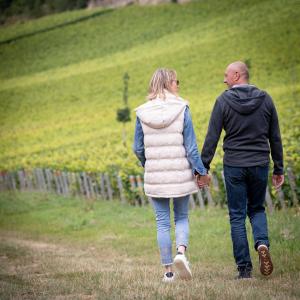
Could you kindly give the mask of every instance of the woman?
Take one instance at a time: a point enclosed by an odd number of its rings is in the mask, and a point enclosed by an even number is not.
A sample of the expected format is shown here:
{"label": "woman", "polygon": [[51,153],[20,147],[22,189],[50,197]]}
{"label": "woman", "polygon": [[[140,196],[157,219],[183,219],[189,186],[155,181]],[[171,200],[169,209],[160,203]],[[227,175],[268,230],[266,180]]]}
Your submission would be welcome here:
{"label": "woman", "polygon": [[161,257],[161,262],[165,267],[163,282],[173,281],[175,277],[172,267],[173,262],[172,253],[172,243],[170,233],[170,198],[173,198],[177,255],[174,259],[174,264],[181,279],[191,279],[191,272],[185,254],[188,245],[189,233],[188,212],[190,194],[198,192],[196,177],[201,177],[199,183],[208,184],[209,179],[198,152],[195,135],[187,102],[178,96],[179,82],[175,71],[161,68],[155,71],[149,85],[148,101],[135,110],[137,115],[135,132],[134,151],[145,170],[144,179],[144,189],[147,196],[151,197],[156,216],[157,226],[157,239]]}

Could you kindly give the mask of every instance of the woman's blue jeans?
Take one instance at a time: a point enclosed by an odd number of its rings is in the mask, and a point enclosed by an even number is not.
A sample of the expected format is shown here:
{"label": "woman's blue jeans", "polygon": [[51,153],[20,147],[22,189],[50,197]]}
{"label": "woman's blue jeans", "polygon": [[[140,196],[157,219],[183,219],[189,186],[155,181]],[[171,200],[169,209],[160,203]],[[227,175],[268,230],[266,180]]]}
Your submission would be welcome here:
{"label": "woman's blue jeans", "polygon": [[235,260],[238,267],[246,267],[252,270],[252,264],[250,256],[245,223],[246,218],[248,215],[250,221],[256,250],[259,245],[263,244],[269,247],[267,221],[264,204],[268,179],[268,166],[240,167],[236,167],[224,166],[224,175],[225,179],[231,230],[231,235],[233,246],[233,251]]}
{"label": "woman's blue jeans", "polygon": [[[170,211],[170,198],[152,198],[152,201],[156,216],[157,230],[157,237],[158,245],[160,250],[161,262],[164,265],[170,265],[173,263],[172,250],[171,232]],[[174,216],[175,228],[176,244],[176,248],[182,245],[186,247],[188,246],[189,230],[189,222],[188,218],[189,204],[189,195],[173,199]]]}

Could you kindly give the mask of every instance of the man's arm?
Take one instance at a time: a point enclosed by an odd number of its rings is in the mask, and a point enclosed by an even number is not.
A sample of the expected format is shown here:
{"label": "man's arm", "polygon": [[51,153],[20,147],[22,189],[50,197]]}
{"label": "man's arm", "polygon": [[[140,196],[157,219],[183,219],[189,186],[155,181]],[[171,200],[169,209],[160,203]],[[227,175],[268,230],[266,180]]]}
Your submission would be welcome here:
{"label": "man's arm", "polygon": [[271,108],[271,118],[269,130],[269,141],[271,150],[271,154],[274,165],[274,167],[272,179],[272,183],[276,190],[280,189],[280,188],[284,182],[284,178],[283,157],[283,150],[280,132],[278,117],[276,109],[271,99],[270,98],[272,107]]}
{"label": "man's arm", "polygon": [[137,116],[136,122],[135,133],[134,137],[134,141],[133,150],[135,154],[141,163],[141,164],[144,168],[146,160],[145,156],[144,139],[144,134],[142,128],[141,123],[138,117]]}
{"label": "man's arm", "polygon": [[215,152],[221,133],[223,126],[223,115],[221,106],[218,100],[216,100],[213,110],[211,114],[209,125],[202,151],[201,156],[203,163],[207,170],[211,169],[210,168],[210,164],[214,156]]}
{"label": "man's arm", "polygon": [[277,175],[281,175],[284,173],[283,164],[283,150],[280,132],[278,118],[277,112],[275,107],[272,101],[271,100],[272,108],[271,113],[271,117],[269,131],[269,141],[271,150],[271,154],[274,165],[274,169],[273,174]]}

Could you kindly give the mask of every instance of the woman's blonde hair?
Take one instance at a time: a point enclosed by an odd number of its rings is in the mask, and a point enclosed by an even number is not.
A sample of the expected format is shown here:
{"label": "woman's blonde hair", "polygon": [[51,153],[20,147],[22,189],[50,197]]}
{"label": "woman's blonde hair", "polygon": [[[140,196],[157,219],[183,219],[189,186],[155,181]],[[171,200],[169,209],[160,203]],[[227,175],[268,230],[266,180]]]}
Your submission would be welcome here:
{"label": "woman's blonde hair", "polygon": [[147,99],[152,100],[158,97],[164,99],[165,99],[165,89],[169,91],[170,91],[171,82],[177,78],[177,75],[175,70],[168,69],[164,68],[158,68],[154,73],[150,81],[149,86]]}

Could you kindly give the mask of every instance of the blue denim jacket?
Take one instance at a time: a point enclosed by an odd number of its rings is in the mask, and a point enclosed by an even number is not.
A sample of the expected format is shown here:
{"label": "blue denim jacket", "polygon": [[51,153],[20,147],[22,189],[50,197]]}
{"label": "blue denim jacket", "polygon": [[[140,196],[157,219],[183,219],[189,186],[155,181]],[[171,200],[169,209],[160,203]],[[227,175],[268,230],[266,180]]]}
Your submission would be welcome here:
{"label": "blue denim jacket", "polygon": [[[207,171],[204,166],[201,159],[198,149],[194,130],[190,113],[188,107],[186,107],[184,117],[184,124],[183,133],[184,145],[189,163],[190,163],[193,173],[194,174],[206,175]],[[142,129],[141,122],[137,116],[136,123],[134,141],[133,150],[144,168],[146,160],[145,156],[144,139],[144,134]]]}

